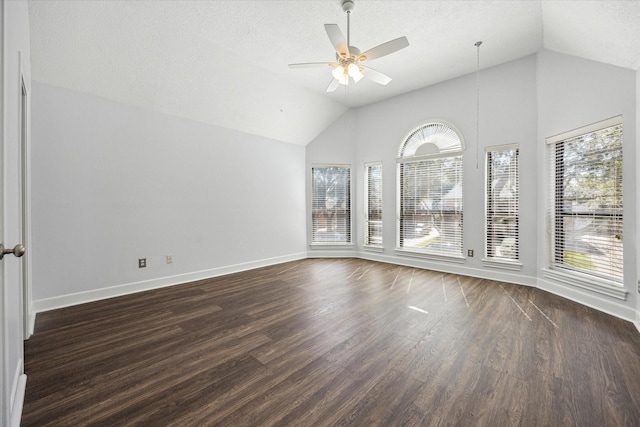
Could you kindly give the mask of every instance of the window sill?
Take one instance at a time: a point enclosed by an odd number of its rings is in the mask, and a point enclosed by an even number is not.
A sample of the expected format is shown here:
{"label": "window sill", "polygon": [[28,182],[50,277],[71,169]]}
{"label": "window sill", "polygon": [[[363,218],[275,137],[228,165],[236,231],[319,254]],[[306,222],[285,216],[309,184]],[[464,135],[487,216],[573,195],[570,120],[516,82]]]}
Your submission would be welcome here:
{"label": "window sill", "polygon": [[482,261],[483,266],[492,268],[508,270],[515,271],[520,271],[523,265],[516,261],[503,260],[495,258],[483,258]]}
{"label": "window sill", "polygon": [[316,243],[311,243],[310,246],[313,249],[320,249],[341,248],[352,248],[354,247],[353,243],[349,243],[329,242],[325,242],[321,243],[315,242]]}
{"label": "window sill", "polygon": [[407,249],[396,248],[395,251],[397,255],[435,261],[444,262],[456,263],[461,264],[465,262],[465,257],[458,255],[444,255],[432,253],[416,251],[406,250]]}
{"label": "window sill", "polygon": [[577,287],[622,300],[626,300],[628,292],[620,285],[615,282],[604,279],[593,277],[577,272],[564,271],[548,269],[542,269],[543,275],[546,278],[565,284]]}
{"label": "window sill", "polygon": [[363,245],[363,250],[369,251],[372,252],[377,252],[381,253],[384,252],[384,248],[385,247],[381,246]]}

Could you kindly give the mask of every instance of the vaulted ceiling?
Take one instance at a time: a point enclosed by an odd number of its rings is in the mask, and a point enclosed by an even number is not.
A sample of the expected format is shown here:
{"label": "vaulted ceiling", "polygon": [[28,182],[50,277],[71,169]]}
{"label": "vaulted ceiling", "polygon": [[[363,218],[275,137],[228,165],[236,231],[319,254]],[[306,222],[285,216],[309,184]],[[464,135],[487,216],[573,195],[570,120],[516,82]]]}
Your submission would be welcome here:
{"label": "vaulted ceiling", "polygon": [[336,58],[322,24],[337,23],[346,35],[346,17],[339,0],[171,1],[99,1],[29,1],[32,75],[36,81],[227,128],[295,144],[306,144],[348,109],[369,104],[476,71],[476,41],[481,41],[481,69],[530,55],[543,48],[635,70],[640,67],[640,1],[448,1],[356,0],[351,19],[351,44],[365,50],[399,36],[407,36],[411,46],[370,64],[393,79],[386,87],[366,80],[330,93],[324,92],[331,79],[330,68],[289,69],[288,63],[330,61]]}

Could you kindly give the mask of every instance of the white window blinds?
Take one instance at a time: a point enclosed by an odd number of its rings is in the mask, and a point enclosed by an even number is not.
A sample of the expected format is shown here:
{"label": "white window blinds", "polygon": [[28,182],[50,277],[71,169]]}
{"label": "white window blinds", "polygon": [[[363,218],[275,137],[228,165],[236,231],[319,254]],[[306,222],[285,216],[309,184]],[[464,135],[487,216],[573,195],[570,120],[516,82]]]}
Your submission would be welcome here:
{"label": "white window blinds", "polygon": [[399,162],[400,193],[398,247],[412,251],[451,256],[462,256],[463,194],[463,166],[462,155],[459,155],[414,161]]}
{"label": "white window blinds", "polygon": [[489,147],[486,153],[486,257],[497,260],[514,261],[519,260],[519,197],[518,164],[519,150],[516,144],[511,146]]}
{"label": "white window blinds", "polygon": [[552,246],[551,255],[551,267],[580,272],[623,284],[623,240],[622,151],[622,121],[620,116],[573,132],[549,139],[550,146],[551,198],[549,202],[550,209]]}
{"label": "white window blinds", "polygon": [[351,210],[350,189],[351,175],[349,166],[333,165],[329,166],[312,166],[312,244],[340,244],[351,243]]}
{"label": "white window blinds", "polygon": [[365,239],[364,244],[370,246],[382,247],[382,163],[371,163],[365,165]]}

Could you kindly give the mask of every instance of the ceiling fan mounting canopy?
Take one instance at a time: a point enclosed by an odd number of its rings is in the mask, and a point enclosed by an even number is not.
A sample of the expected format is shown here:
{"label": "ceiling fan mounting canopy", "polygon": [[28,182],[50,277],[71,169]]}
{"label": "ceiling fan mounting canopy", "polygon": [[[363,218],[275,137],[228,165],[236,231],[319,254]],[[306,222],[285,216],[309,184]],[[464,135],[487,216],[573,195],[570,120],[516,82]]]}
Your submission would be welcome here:
{"label": "ceiling fan mounting canopy", "polygon": [[345,13],[349,13],[353,10],[355,5],[353,0],[342,0],[342,6],[343,10]]}
{"label": "ceiling fan mounting canopy", "polygon": [[335,91],[339,84],[348,85],[351,79],[356,83],[364,77],[383,85],[387,84],[392,80],[389,76],[363,65],[363,62],[372,60],[395,52],[408,46],[409,42],[406,37],[400,37],[377,46],[362,53],[358,48],[350,45],[350,15],[354,8],[354,0],[341,0],[342,10],[347,14],[347,36],[346,40],[337,24],[325,24],[325,31],[336,52],[336,62],[322,62],[289,64],[289,68],[301,68],[321,66],[328,66],[333,68],[332,72],[333,78],[327,88],[327,92]]}

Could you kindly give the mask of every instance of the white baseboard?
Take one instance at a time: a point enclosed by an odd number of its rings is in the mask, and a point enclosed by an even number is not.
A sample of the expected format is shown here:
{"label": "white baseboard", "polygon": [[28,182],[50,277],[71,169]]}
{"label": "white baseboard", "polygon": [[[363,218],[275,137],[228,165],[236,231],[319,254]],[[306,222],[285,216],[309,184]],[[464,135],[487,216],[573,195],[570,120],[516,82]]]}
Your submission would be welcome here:
{"label": "white baseboard", "polygon": [[358,258],[359,254],[353,250],[347,249],[324,248],[322,246],[318,247],[315,247],[309,250],[306,255],[307,258]]}
{"label": "white baseboard", "polygon": [[31,303],[28,319],[28,327],[27,332],[28,330],[28,335],[29,336],[24,339],[27,339],[33,335],[35,327],[36,314],[33,303]]}
{"label": "white baseboard", "polygon": [[404,257],[386,255],[369,251],[358,252],[358,258],[417,268],[420,268],[452,274],[456,274],[490,280],[500,281],[519,285],[532,286],[536,286],[536,278],[517,273],[504,270],[491,270],[491,271],[464,266],[459,263],[434,262],[410,256]]}
{"label": "white baseboard", "polygon": [[635,321],[634,324],[635,325],[637,330],[638,330],[639,333],[640,331],[640,321]]}
{"label": "white baseboard", "polygon": [[19,427],[21,419],[23,407],[26,388],[26,383],[27,377],[23,372],[23,361],[20,359],[17,366],[11,391],[10,399],[10,427]]}
{"label": "white baseboard", "polygon": [[541,278],[537,280],[537,288],[541,289],[562,297],[603,312],[633,323],[636,321],[636,311],[632,308],[626,306],[618,302],[595,293],[588,293],[576,287],[566,285]]}
{"label": "white baseboard", "polygon": [[11,419],[10,423],[11,427],[19,427],[21,420],[25,394],[26,388],[27,376],[23,374],[19,376],[18,387],[16,391],[16,398],[13,405],[11,415]]}
{"label": "white baseboard", "polygon": [[33,309],[35,313],[111,298],[149,290],[181,284],[249,270],[306,258],[307,253],[296,253],[283,256],[259,260],[194,272],[124,284],[93,290],[33,301]]}

